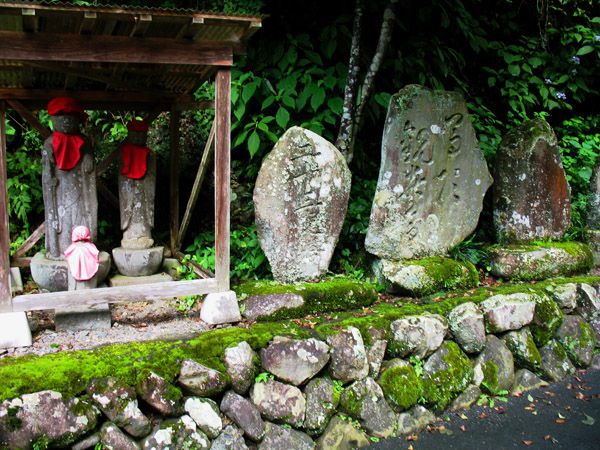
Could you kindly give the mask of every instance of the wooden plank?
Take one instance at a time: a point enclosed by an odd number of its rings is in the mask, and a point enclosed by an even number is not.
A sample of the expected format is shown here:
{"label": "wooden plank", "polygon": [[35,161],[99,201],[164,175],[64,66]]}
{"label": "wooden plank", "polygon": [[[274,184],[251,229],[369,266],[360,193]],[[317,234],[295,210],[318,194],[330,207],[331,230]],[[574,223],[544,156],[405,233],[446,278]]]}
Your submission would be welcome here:
{"label": "wooden plank", "polygon": [[231,71],[228,67],[217,70],[215,82],[215,118],[216,124],[215,147],[215,272],[220,291],[229,291],[230,245],[230,153],[231,103]]}
{"label": "wooden plank", "polygon": [[143,37],[146,33],[148,29],[152,22],[152,14],[141,14],[135,16],[135,24],[129,36],[136,37]]}
{"label": "wooden plank", "polygon": [[[141,301],[156,301],[161,299],[205,294],[217,292],[218,285],[215,279],[203,279],[201,280],[175,281],[160,283],[141,285],[99,288],[82,291],[66,291],[41,294],[28,294],[17,296],[13,299],[12,312],[16,312],[40,310],[48,310],[67,307],[74,305],[96,305],[104,303],[127,303]],[[10,312],[11,310],[5,306],[0,312]]]}
{"label": "wooden plank", "polygon": [[6,113],[5,102],[0,100],[0,308],[11,308],[10,271],[10,263],[9,259],[10,241],[8,212],[7,164],[6,155],[6,124],[5,126]]}
{"label": "wooden plank", "polygon": [[204,18],[199,15],[195,14],[192,17],[190,22],[180,29],[176,37],[177,38],[184,37],[188,39],[195,40],[199,33],[204,23]]}
{"label": "wooden plank", "polygon": [[170,117],[170,215],[170,247],[172,254],[175,254],[177,249],[177,239],[179,228],[179,184],[180,136],[179,129],[180,113],[172,109]]}
{"label": "wooden plank", "polygon": [[93,27],[96,22],[97,17],[97,13],[93,11],[84,11],[79,27],[78,34],[91,34]]}
{"label": "wooden plank", "polygon": [[32,8],[24,8],[21,10],[22,20],[22,25],[23,31],[30,32],[35,32],[38,27],[38,19],[36,15],[36,10]]}
{"label": "wooden plank", "polygon": [[96,176],[99,176],[107,170],[118,157],[119,155],[119,150],[116,150],[111,153],[103,160],[99,162],[96,166]]}
{"label": "wooden plank", "polygon": [[215,133],[215,123],[213,122],[207,141],[204,148],[201,160],[186,208],[184,214],[181,225],[179,229],[177,241],[178,247],[180,247],[187,231],[196,202],[204,179],[210,158],[212,154],[213,144]]}
{"label": "wooden plank", "polygon": [[207,279],[214,278],[214,274],[209,270],[201,266],[196,262],[190,259],[184,262],[185,256],[181,251],[177,251],[174,256],[178,259],[180,263],[191,266],[193,271],[198,276],[203,279]]}
{"label": "wooden plank", "polygon": [[25,255],[31,248],[35,246],[40,239],[44,236],[45,232],[45,221],[34,230],[34,231],[18,249],[13,254],[12,258],[19,258]]}
{"label": "wooden plank", "polygon": [[197,42],[159,38],[132,38],[125,36],[106,36],[102,35],[86,36],[71,34],[37,33],[33,34],[20,32],[0,31],[0,42],[10,42],[10,45],[0,46],[0,59],[15,60],[66,61],[165,64],[177,64],[231,66],[233,61],[233,50],[231,44],[208,41]]}
{"label": "wooden plank", "polygon": [[24,268],[28,268],[30,267],[31,257],[20,257],[18,258],[11,258],[10,261],[10,266],[13,267]]}
{"label": "wooden plank", "polygon": [[39,122],[38,118],[30,111],[20,102],[16,100],[8,100],[9,106],[13,109],[26,121],[35,129],[39,132],[44,139],[48,138],[52,133],[52,131]]}

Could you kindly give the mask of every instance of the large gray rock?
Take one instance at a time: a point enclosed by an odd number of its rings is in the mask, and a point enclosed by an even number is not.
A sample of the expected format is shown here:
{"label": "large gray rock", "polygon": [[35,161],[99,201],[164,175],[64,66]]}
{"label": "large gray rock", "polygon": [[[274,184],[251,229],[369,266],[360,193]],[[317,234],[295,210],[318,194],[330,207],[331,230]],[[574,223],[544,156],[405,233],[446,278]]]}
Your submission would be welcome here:
{"label": "large gray rock", "polygon": [[405,317],[392,322],[390,326],[391,333],[388,348],[389,353],[393,356],[403,357],[411,355],[415,355],[422,359],[435,351],[442,343],[448,331],[448,327],[446,321],[442,316],[436,315],[422,315]]}
{"label": "large gray rock", "polygon": [[539,377],[530,371],[526,369],[519,369],[515,374],[515,379],[512,387],[510,391],[511,395],[517,394],[542,387],[548,386],[548,383],[539,378]]}
{"label": "large gray rock", "polygon": [[320,434],[328,424],[330,419],[335,412],[340,400],[340,395],[331,379],[327,378],[315,378],[308,383],[305,389],[306,401],[306,411],[304,424],[304,428],[311,434]]}
{"label": "large gray rock", "polygon": [[349,197],[351,174],[341,153],[330,143],[313,132],[297,127],[291,127],[278,141],[271,152],[264,160],[257,178],[254,193],[257,230],[261,246],[270,263],[275,279],[282,282],[315,279],[326,272],[343,224]]}
{"label": "large gray rock", "polygon": [[373,341],[367,352],[367,356],[369,367],[369,376],[376,379],[379,375],[380,371],[385,355],[387,347],[387,340],[383,339],[379,339]]}
{"label": "large gray rock", "polygon": [[479,353],[485,346],[485,327],[483,315],[477,306],[471,302],[467,302],[456,307],[448,314],[448,322],[450,330],[455,340],[466,353]]}
{"label": "large gray rock", "polygon": [[210,441],[205,434],[198,430],[194,421],[189,416],[185,415],[177,419],[168,419],[163,422],[143,441],[142,448],[145,450],[161,450],[184,449],[206,450],[211,447]]}
{"label": "large gray rock", "polygon": [[408,85],[391,98],[383,134],[381,164],[377,189],[373,203],[365,244],[368,251],[382,258],[395,260],[445,254],[449,249],[459,243],[473,231],[477,225],[485,193],[492,181],[484,158],[480,149],[462,96],[455,92],[433,91],[417,85]]}
{"label": "large gray rock", "polygon": [[567,283],[556,286],[551,286],[548,290],[552,298],[563,311],[569,313],[575,309],[577,305],[577,285],[574,283]]}
{"label": "large gray rock", "polygon": [[227,388],[228,382],[227,377],[220,372],[200,364],[192,360],[184,360],[181,366],[178,383],[193,394],[203,397],[208,397],[218,394]]}
{"label": "large gray rock", "polygon": [[481,395],[481,390],[478,386],[474,385],[470,385],[451,403],[449,407],[449,411],[457,411],[469,409],[474,403],[478,401]]}
{"label": "large gray rock", "polygon": [[101,428],[99,434],[100,441],[104,448],[110,449],[127,450],[139,450],[140,448],[137,442],[128,436],[122,431],[112,422],[105,422]]}
{"label": "large gray rock", "polygon": [[223,397],[220,406],[222,412],[231,420],[240,427],[247,436],[254,441],[260,441],[264,435],[265,429],[265,424],[257,407],[251,402],[242,396],[229,390]]}
{"label": "large gray rock", "polygon": [[297,340],[280,336],[276,336],[266,348],[261,350],[260,354],[263,368],[283,380],[296,385],[301,385],[314,376],[326,365],[329,360],[329,346],[322,341],[312,338],[304,340]]}
{"label": "large gray rock", "polygon": [[500,242],[527,242],[548,239],[560,239],[570,225],[570,190],[562,164],[556,137],[549,124],[543,118],[524,122],[521,126],[513,129],[504,137],[496,155],[493,196],[494,210],[494,222]]}
{"label": "large gray rock", "polygon": [[327,341],[331,347],[331,356],[330,371],[332,376],[344,383],[364,378],[369,374],[369,366],[365,345],[360,330],[354,327],[349,327],[348,329],[340,331],[338,334],[328,337]]}
{"label": "large gray rock", "polygon": [[540,349],[540,353],[542,360],[542,372],[546,378],[554,382],[560,381],[570,374],[574,373],[575,369],[562,345],[555,340],[551,340],[548,344]]}
{"label": "large gray rock", "polygon": [[48,390],[25,395],[0,403],[0,447],[12,449],[25,448],[31,448],[34,441],[43,436],[47,437],[49,444],[56,447],[66,447],[75,442],[81,437],[95,428],[100,413],[91,403],[75,398],[66,401],[60,393]]}
{"label": "large gray rock", "polygon": [[212,439],[217,437],[222,432],[223,424],[220,414],[219,407],[213,400],[204,398],[191,397],[186,400],[184,405],[185,411],[194,421],[199,429]]}
{"label": "large gray rock", "polygon": [[315,444],[309,436],[302,432],[284,427],[268,422],[267,421],[265,435],[262,442],[258,446],[258,450],[288,450],[292,449],[297,450],[314,450]]}
{"label": "large gray rock", "polygon": [[286,423],[292,426],[297,427],[301,426],[305,418],[306,402],[304,395],[297,387],[271,380],[264,383],[255,383],[250,391],[250,395],[252,402],[256,405],[262,416],[270,420]]}
{"label": "large gray rock", "polygon": [[541,357],[530,330],[527,328],[523,328],[516,331],[511,331],[505,334],[502,339],[513,355],[515,363],[518,367],[528,369],[535,372],[540,372],[541,366]]}
{"label": "large gray rock", "polygon": [[141,377],[138,382],[137,389],[138,395],[149,405],[158,412],[164,415],[173,416],[182,413],[182,404],[183,396],[180,390],[171,384],[162,377],[153,372],[149,372]]}
{"label": "large gray rock", "polygon": [[476,358],[475,363],[476,371],[481,371],[483,374],[483,381],[481,382],[482,390],[494,395],[503,390],[510,390],[514,381],[514,360],[510,351],[504,343],[494,335],[488,335],[486,338],[486,346],[483,352]]}
{"label": "large gray rock", "polygon": [[596,288],[593,287],[588,284],[583,283],[579,286],[577,298],[577,305],[576,312],[586,320],[594,319],[600,315],[600,297]]}
{"label": "large gray rock", "polygon": [[276,294],[255,295],[247,298],[243,303],[244,307],[243,316],[250,321],[256,321],[270,316],[282,310],[298,308],[304,306],[305,302],[303,297],[297,294],[291,293],[274,293]]}
{"label": "large gray rock", "polygon": [[243,437],[243,433],[240,429],[233,425],[228,425],[215,440],[214,439],[211,446],[211,450],[248,450],[248,446],[246,444]]}
{"label": "large gray rock", "polygon": [[235,346],[225,349],[224,354],[224,362],[228,375],[230,376],[233,389],[239,394],[245,394],[254,381],[259,361],[258,356],[246,341],[242,341]]}
{"label": "large gray rock", "polygon": [[536,303],[536,296],[523,293],[516,293],[505,295],[496,295],[489,298],[480,304],[484,314],[488,331],[493,332],[501,332],[509,330],[516,330],[532,322],[534,315]]}
{"label": "large gray rock", "polygon": [[340,415],[336,415],[330,421],[328,426],[316,443],[316,450],[348,450],[366,447],[370,444],[369,438],[361,429],[356,427],[352,421],[343,420]]}
{"label": "large gray rock", "polygon": [[590,326],[580,316],[574,315],[566,315],[560,327],[556,333],[556,339],[561,343],[570,359],[576,366],[584,368],[590,365],[596,343],[594,334]]}
{"label": "large gray rock", "polygon": [[94,379],[87,388],[87,392],[106,416],[119,427],[125,429],[131,436],[138,437],[146,436],[151,430],[151,425],[150,421],[142,412],[139,408],[135,390],[129,386],[126,385],[119,380],[111,377]]}
{"label": "large gray rock", "polygon": [[411,434],[436,421],[436,415],[419,404],[410,409],[409,411],[399,414],[398,419],[397,434]]}

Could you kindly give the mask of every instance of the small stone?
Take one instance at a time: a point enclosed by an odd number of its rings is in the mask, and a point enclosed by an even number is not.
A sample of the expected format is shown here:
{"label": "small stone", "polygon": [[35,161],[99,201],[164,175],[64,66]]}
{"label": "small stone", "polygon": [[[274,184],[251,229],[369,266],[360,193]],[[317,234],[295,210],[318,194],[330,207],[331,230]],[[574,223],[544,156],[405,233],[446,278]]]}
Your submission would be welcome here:
{"label": "small stone", "polygon": [[535,310],[535,297],[529,294],[520,293],[505,295],[496,295],[489,298],[481,303],[481,307],[483,311],[488,331],[494,333],[518,329],[532,322]]}
{"label": "small stone", "polygon": [[330,419],[335,412],[339,404],[341,387],[337,388],[331,379],[327,378],[313,378],[307,385],[305,389],[306,403],[306,411],[304,424],[304,428],[311,434],[320,434],[328,424]]}
{"label": "small stone", "polygon": [[548,379],[554,382],[558,382],[565,378],[568,374],[574,374],[575,368],[569,359],[567,353],[560,343],[552,339],[548,344],[540,349],[540,353],[542,360],[542,372]]}
{"label": "small stone", "polygon": [[592,359],[592,364],[591,362],[590,368],[594,370],[600,370],[600,354],[595,354]]}
{"label": "small stone", "polygon": [[556,338],[562,345],[572,362],[578,367],[586,368],[590,365],[592,358],[594,349],[596,345],[595,337],[590,327],[580,316],[574,315],[567,315],[564,319],[563,323],[556,333]]}
{"label": "small stone", "polygon": [[221,373],[215,370],[202,365],[192,360],[184,360],[181,366],[178,383],[193,394],[202,397],[208,397],[219,394],[227,388],[228,382],[227,378]]}
{"label": "small stone", "polygon": [[552,298],[564,312],[570,313],[576,308],[577,304],[577,285],[574,283],[567,283],[556,286],[553,286],[548,289]]}
{"label": "small stone", "polygon": [[212,439],[217,437],[222,431],[223,425],[218,406],[214,401],[210,399],[192,397],[185,400],[184,410],[194,421],[199,429]]}
{"label": "small stone", "polygon": [[228,425],[221,433],[212,443],[211,450],[248,450],[248,447],[245,442],[243,438],[243,433],[240,429],[233,425]]}
{"label": "small stone", "polygon": [[140,446],[132,439],[124,433],[112,422],[105,422],[99,432],[100,440],[102,442],[103,448],[123,450],[139,450]]}
{"label": "small stone", "polygon": [[413,434],[417,431],[436,421],[436,416],[431,412],[422,406],[418,405],[405,413],[401,413],[398,417],[397,434]]}
{"label": "small stone", "polygon": [[481,395],[481,390],[478,385],[470,385],[453,401],[448,409],[453,412],[463,410],[470,409],[473,404],[478,401]]}
{"label": "small stone", "polygon": [[235,292],[231,291],[226,292],[212,293],[207,295],[202,303],[202,307],[200,313],[200,318],[208,324],[213,325],[228,323],[232,323],[241,321],[241,315]]}
{"label": "small stone", "polygon": [[255,383],[250,391],[250,395],[252,402],[256,405],[262,416],[270,420],[283,422],[295,427],[299,427],[304,422],[306,407],[306,401],[304,395],[297,387],[278,382],[273,380],[270,380],[264,383]]}
{"label": "small stone", "polygon": [[231,391],[227,391],[223,397],[220,406],[222,412],[237,425],[241,428],[247,437],[257,442],[261,440],[265,431],[265,424],[262,419],[259,411],[254,404],[242,396]]}
{"label": "small stone", "polygon": [[224,364],[231,379],[233,389],[239,394],[244,395],[252,384],[256,375],[259,360],[258,356],[246,341],[242,341],[235,346],[227,348],[224,353]]}
{"label": "small stone", "polygon": [[376,379],[379,375],[381,367],[385,354],[387,347],[387,340],[383,339],[375,340],[367,352],[367,356],[369,367],[369,376]]}
{"label": "small stone", "polygon": [[331,356],[330,371],[332,376],[344,383],[364,378],[369,374],[369,367],[367,355],[362,336],[359,330],[353,326],[341,331],[337,334],[326,338],[331,348]]}
{"label": "small stone", "polygon": [[250,321],[255,321],[267,318],[278,312],[292,309],[301,308],[305,303],[303,297],[297,294],[289,293],[274,293],[276,294],[256,295],[247,298],[244,302],[244,307],[243,316]]}
{"label": "small stone", "polygon": [[482,353],[475,359],[475,367],[479,366],[483,374],[483,380],[481,384],[482,389],[488,393],[494,395],[503,390],[507,391],[511,388],[514,381],[514,360],[512,354],[506,345],[494,335],[486,335],[486,347]]}
{"label": "small stone", "polygon": [[450,330],[454,338],[464,351],[468,353],[478,353],[482,351],[485,345],[485,327],[483,315],[477,306],[471,302],[467,302],[456,307],[448,314],[448,322]]}
{"label": "small stone", "polygon": [[526,369],[519,369],[515,374],[515,380],[509,394],[513,395],[542,387],[548,386],[548,383],[544,381],[530,371]]}
{"label": "small stone", "polygon": [[502,339],[513,355],[515,363],[518,367],[528,369],[535,372],[539,372],[541,368],[541,358],[539,351],[534,342],[532,334],[528,328],[522,328],[521,330],[508,332],[502,338]]}
{"label": "small stone", "polygon": [[355,427],[352,421],[344,420],[338,414],[332,418],[327,427],[316,443],[316,450],[345,450],[356,449],[366,447],[370,444],[368,437],[363,431]]}
{"label": "small stone", "polygon": [[158,412],[164,415],[170,416],[179,415],[182,411],[182,402],[183,396],[180,390],[175,387],[160,376],[153,372],[149,372],[145,376],[141,377],[138,383],[137,388],[138,395],[149,405]]}
{"label": "small stone", "polygon": [[576,312],[586,320],[590,320],[599,316],[600,314],[600,297],[596,289],[588,284],[582,283],[578,290],[577,305]]}
{"label": "small stone", "polygon": [[314,450],[315,444],[309,436],[299,431],[287,428],[268,422],[267,421],[265,435],[258,447],[259,450],[288,450],[292,449],[297,450]]}
{"label": "small stone", "polygon": [[185,415],[177,419],[168,419],[161,423],[143,442],[143,450],[160,450],[183,449],[208,450],[211,445],[210,441],[206,435],[197,429],[195,423],[189,416]]}
{"label": "small stone", "polygon": [[409,316],[393,321],[390,326],[391,336],[388,345],[388,352],[393,356],[406,357],[404,356],[414,355],[422,359],[435,351],[442,343],[448,331],[448,327],[444,318],[438,315],[424,315],[420,316]]}
{"label": "small stone", "polygon": [[263,368],[284,381],[297,385],[301,385],[316,375],[326,365],[329,360],[329,346],[323,342],[313,338],[302,340],[297,340],[284,337],[276,336],[267,348],[261,350],[260,354]]}

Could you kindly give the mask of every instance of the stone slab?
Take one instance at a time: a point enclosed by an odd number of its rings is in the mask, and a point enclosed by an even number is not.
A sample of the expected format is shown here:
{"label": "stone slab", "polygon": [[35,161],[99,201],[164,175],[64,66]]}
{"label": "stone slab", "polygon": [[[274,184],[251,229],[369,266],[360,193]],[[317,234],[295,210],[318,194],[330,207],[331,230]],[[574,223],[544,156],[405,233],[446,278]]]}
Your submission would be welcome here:
{"label": "stone slab", "polygon": [[108,304],[100,304],[92,307],[85,305],[79,305],[68,308],[55,309],[55,327],[56,331],[71,331],[94,330],[105,330],[111,328],[111,312]]}
{"label": "stone slab", "polygon": [[108,284],[112,287],[127,286],[159,283],[173,281],[173,279],[170,275],[161,272],[157,274],[145,276],[131,277],[118,274],[112,277],[108,280]]}
{"label": "stone slab", "polygon": [[163,259],[164,247],[156,247],[145,249],[127,249],[122,247],[118,247],[112,250],[113,259],[118,271],[123,275],[131,277],[149,276],[155,274],[161,266]]}
{"label": "stone slab", "polygon": [[[51,292],[64,291],[68,290],[68,270],[66,260],[53,260],[46,258],[42,252],[37,252],[32,259],[30,266],[32,277],[40,288]],[[106,252],[101,251],[99,255],[100,265],[96,277],[98,286],[104,281],[108,274],[111,266],[111,256]]]}
{"label": "stone slab", "polygon": [[23,292],[23,284],[21,275],[19,267],[10,267],[9,282],[11,290],[11,295],[15,295],[19,294]]}
{"label": "stone slab", "polygon": [[8,348],[30,346],[32,345],[32,337],[27,318],[25,312],[17,312],[13,313],[4,313],[0,314],[0,348]]}
{"label": "stone slab", "polygon": [[205,322],[211,325],[238,322],[242,320],[235,292],[231,291],[208,294],[203,301],[200,313],[200,318]]}
{"label": "stone slab", "polygon": [[596,267],[600,266],[600,230],[587,230],[586,235],[587,241],[592,251],[594,259],[594,263]]}

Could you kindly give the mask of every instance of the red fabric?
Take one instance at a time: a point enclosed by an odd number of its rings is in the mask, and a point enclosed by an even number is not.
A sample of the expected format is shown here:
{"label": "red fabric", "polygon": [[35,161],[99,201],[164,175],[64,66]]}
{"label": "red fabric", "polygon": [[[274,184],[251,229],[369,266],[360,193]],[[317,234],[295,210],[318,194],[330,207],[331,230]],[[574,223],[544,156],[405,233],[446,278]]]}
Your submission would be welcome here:
{"label": "red fabric", "polygon": [[85,121],[88,116],[78,102],[78,101],[70,97],[58,97],[51,100],[48,104],[48,112],[50,116],[65,114],[78,115]]}
{"label": "red fabric", "polygon": [[66,134],[55,131],[53,133],[52,146],[56,162],[60,170],[69,171],[77,165],[80,159],[81,153],[81,148],[85,141],[81,135]]}
{"label": "red fabric", "polygon": [[88,228],[84,226],[76,226],[72,232],[72,244],[65,250],[65,254],[69,269],[73,277],[79,281],[87,281],[94,277],[98,270],[99,266],[99,251],[95,245],[90,242],[90,232]]}
{"label": "red fabric", "polygon": [[144,120],[133,120],[128,123],[127,128],[129,131],[140,132],[147,132],[149,128],[149,127],[148,123]]}
{"label": "red fabric", "polygon": [[144,146],[140,146],[129,143],[125,143],[121,148],[120,154],[122,162],[122,166],[121,174],[132,179],[139,179],[145,176],[147,169],[147,157],[150,150]]}

